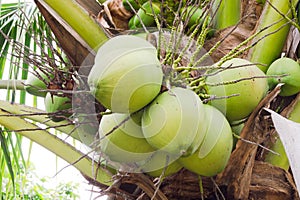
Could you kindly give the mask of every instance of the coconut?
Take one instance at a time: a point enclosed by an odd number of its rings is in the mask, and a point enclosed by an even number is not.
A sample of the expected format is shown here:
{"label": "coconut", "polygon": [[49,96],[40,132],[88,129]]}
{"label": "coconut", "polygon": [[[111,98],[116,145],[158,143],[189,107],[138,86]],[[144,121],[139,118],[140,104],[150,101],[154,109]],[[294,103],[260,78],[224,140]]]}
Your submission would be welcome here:
{"label": "coconut", "polygon": [[48,76],[44,73],[39,70],[36,70],[36,74],[37,72],[40,76],[40,78],[36,76],[37,75],[31,73],[29,74],[25,83],[25,90],[29,93],[36,96],[45,97],[47,93],[47,91],[41,91],[47,89],[47,85],[46,84],[43,80],[43,79],[47,81],[49,80]]}
{"label": "coconut", "polygon": [[139,9],[141,5],[145,3],[148,0],[138,0],[140,1],[132,0],[122,0],[122,3],[126,10],[133,12],[133,10],[131,9],[137,10]]}
{"label": "coconut", "polygon": [[161,149],[176,156],[189,155],[196,151],[204,137],[206,127],[204,111],[202,102],[196,93],[188,89],[176,87],[159,95],[145,110],[142,119],[142,128],[144,136],[150,145],[157,149]]}
{"label": "coconut", "polygon": [[197,26],[199,24],[203,25],[205,14],[204,16],[202,8],[197,7],[193,6],[189,6],[182,8],[180,11],[184,21],[188,20],[188,27]]}
{"label": "coconut", "polygon": [[229,158],[231,154],[233,142],[233,138],[231,128],[229,123],[223,114],[217,109],[209,105],[205,105],[206,118],[209,125],[203,142],[197,151],[193,154],[191,156],[178,158],[178,161],[182,166],[191,171],[200,175],[205,176],[213,176],[221,172],[225,167],[228,162]]}
{"label": "coconut", "polygon": [[130,35],[121,35],[113,38],[100,47],[95,58],[95,63],[88,77],[88,83],[92,93],[101,104],[113,112],[124,113],[132,113],[142,108],[151,102],[158,94],[160,92],[163,76],[161,65],[157,57],[157,52],[154,46],[142,38]]}
{"label": "coconut", "polygon": [[108,115],[104,115],[101,120],[99,127],[100,144],[99,145],[102,153],[109,158],[109,160],[125,164],[130,163],[147,160],[152,154],[154,150],[147,142],[143,135],[140,123],[141,113],[131,115],[127,114],[117,113],[113,113]]}
{"label": "coconut", "polygon": [[[233,121],[240,120],[246,117],[251,113],[261,100],[266,94],[268,90],[268,84],[266,76],[257,66],[250,62],[244,59],[234,58],[229,60],[222,64],[220,72],[214,72],[215,74],[207,77],[206,82],[208,85],[208,93],[213,96],[220,97],[212,100],[211,104],[220,110],[226,116],[229,121]],[[219,84],[217,85],[211,85],[213,84]],[[259,77],[261,78],[254,78]]]}
{"label": "coconut", "polygon": [[[44,101],[46,112],[54,114],[53,117],[51,114],[51,119],[56,122],[64,120],[65,118],[70,116],[72,114],[68,110],[72,108],[71,100],[67,97],[58,96],[54,95],[51,95],[51,93],[47,93],[45,98]],[[61,116],[55,116],[55,115],[54,113],[58,113],[56,115],[59,115]]]}
{"label": "coconut", "polygon": [[287,76],[277,77],[272,77],[268,78],[268,81],[270,88],[274,88],[277,84],[281,83],[285,83],[284,84],[281,88],[280,96],[290,96],[296,94],[300,91],[300,80],[299,82],[300,76],[300,66],[297,62],[290,58],[284,57],[276,60],[270,65],[266,73],[268,75],[275,75],[282,76],[280,75],[285,75]]}
{"label": "coconut", "polygon": [[144,27],[142,25],[147,26],[145,27],[155,26],[155,20],[154,15],[158,15],[161,11],[161,7],[160,3],[157,2],[155,3],[147,1],[147,2],[144,3],[141,8],[140,7],[137,13],[133,18],[133,26],[136,28],[140,28]]}
{"label": "coconut", "polygon": [[149,160],[141,167],[141,171],[153,177],[158,177],[162,175],[164,177],[166,177],[176,173],[181,169],[184,167],[179,163],[175,160],[177,160],[177,157],[175,157],[163,151],[159,150],[152,154]]}

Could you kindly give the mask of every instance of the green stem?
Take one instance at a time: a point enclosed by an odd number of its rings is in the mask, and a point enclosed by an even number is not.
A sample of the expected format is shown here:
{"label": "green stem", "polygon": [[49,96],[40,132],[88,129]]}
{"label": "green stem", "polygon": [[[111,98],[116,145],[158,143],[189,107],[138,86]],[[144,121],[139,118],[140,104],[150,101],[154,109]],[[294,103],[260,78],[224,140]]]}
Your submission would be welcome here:
{"label": "green stem", "polygon": [[92,49],[97,50],[104,42],[108,40],[108,38],[102,28],[90,17],[89,13],[87,13],[75,2],[77,1],[69,0],[44,0],[56,13],[76,31],[82,38]]}
{"label": "green stem", "polygon": [[[270,0],[266,2],[261,16],[257,28],[257,32],[262,32],[256,38],[262,38],[251,50],[248,55],[249,60],[254,63],[260,63],[263,65],[258,65],[262,71],[266,72],[269,66],[273,61],[279,57],[281,53],[287,38],[291,24],[287,18],[292,18],[292,12],[291,8],[297,4],[298,0]],[[256,43],[257,39],[253,39],[252,43]],[[268,36],[264,38],[265,35],[269,35]]]}
{"label": "green stem", "polygon": [[23,82],[20,80],[0,80],[0,89],[10,89],[23,90],[25,89],[24,86]]}
{"label": "green stem", "polygon": [[76,168],[83,174],[91,179],[96,181],[104,185],[111,186],[112,182],[111,174],[105,169],[101,167],[97,166],[97,163],[93,162],[93,160],[67,143],[56,136],[44,130],[38,130],[37,126],[19,117],[13,115],[10,117],[6,116],[12,114],[1,109],[0,112],[0,124],[8,129],[17,133],[33,141],[47,149],[63,159]]}
{"label": "green stem", "polygon": [[241,1],[239,0],[215,0],[212,7],[213,12],[215,15],[213,18],[214,27],[219,30],[219,29],[223,29],[237,24],[240,20],[241,10]]}
{"label": "green stem", "polygon": [[69,135],[75,139],[80,140],[80,138],[78,134],[75,130],[75,125],[66,120],[58,122],[55,122],[49,119],[44,110],[42,110],[32,107],[24,105],[18,104],[11,104],[10,102],[6,101],[0,100],[0,109],[2,109],[10,113],[10,115],[14,115],[21,118],[25,118],[33,121],[47,125],[49,127],[53,128]]}

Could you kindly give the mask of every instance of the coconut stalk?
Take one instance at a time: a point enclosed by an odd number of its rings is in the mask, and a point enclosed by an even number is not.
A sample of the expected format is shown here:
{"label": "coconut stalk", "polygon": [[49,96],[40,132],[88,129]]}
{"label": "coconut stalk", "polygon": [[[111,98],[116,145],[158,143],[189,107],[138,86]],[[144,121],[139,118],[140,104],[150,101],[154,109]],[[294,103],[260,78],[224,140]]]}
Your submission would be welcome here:
{"label": "coconut stalk", "polygon": [[256,33],[259,33],[255,39],[250,44],[254,46],[248,54],[248,58],[251,62],[256,63],[261,63],[257,66],[263,71],[266,72],[270,64],[281,55],[282,51],[288,35],[291,25],[290,20],[293,16],[292,15],[292,8],[294,8],[299,0],[268,0],[265,4],[256,29]]}
{"label": "coconut stalk", "polygon": [[69,0],[63,0],[65,1],[57,0],[44,0],[44,2],[50,6],[64,21],[72,27],[92,49],[97,50],[104,42],[108,40],[108,38],[105,33],[103,29],[90,17],[89,13],[85,12],[76,2],[77,1]]}
{"label": "coconut stalk", "polygon": [[220,30],[226,28],[230,26],[236,25],[239,21],[241,16],[241,1],[239,0],[215,0],[212,6],[213,15],[215,15],[213,18],[214,29]]}
{"label": "coconut stalk", "polygon": [[2,109],[12,114],[13,115],[18,116],[24,119],[25,118],[31,120],[35,122],[41,123],[48,126],[49,127],[54,127],[55,129],[64,133],[75,139],[80,140],[80,138],[78,134],[75,130],[76,127],[71,123],[69,121],[65,120],[59,122],[55,122],[51,120],[49,120],[49,118],[46,112],[37,108],[32,107],[20,104],[11,104],[10,102],[6,101],[0,100],[0,109]]}
{"label": "coconut stalk", "polygon": [[10,89],[23,90],[25,89],[24,86],[23,82],[20,80],[0,80],[0,89]]}
{"label": "coconut stalk", "polygon": [[45,130],[40,129],[39,127],[25,120],[18,116],[3,110],[5,109],[0,109],[0,124],[8,129],[8,130],[13,131],[21,135],[42,146],[52,152],[56,155],[60,157],[79,170],[83,175],[87,177],[91,180],[94,180],[101,184],[107,186],[111,186],[112,182],[111,174],[105,169],[100,166],[90,158],[81,152],[76,149],[72,146],[61,139]]}

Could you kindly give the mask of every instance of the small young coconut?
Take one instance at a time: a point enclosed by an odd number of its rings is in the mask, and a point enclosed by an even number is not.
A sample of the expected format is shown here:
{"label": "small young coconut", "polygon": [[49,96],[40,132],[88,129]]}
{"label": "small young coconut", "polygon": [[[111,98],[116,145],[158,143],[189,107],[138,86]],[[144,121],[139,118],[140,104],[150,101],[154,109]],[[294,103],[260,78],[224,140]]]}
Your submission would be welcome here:
{"label": "small young coconut", "polygon": [[126,10],[133,12],[133,8],[136,11],[137,10],[146,2],[148,1],[146,0],[122,0],[122,3]]}
{"label": "small young coconut", "polygon": [[113,114],[104,115],[100,121],[99,130],[100,143],[99,144],[101,152],[111,160],[119,163],[124,164],[147,160],[151,156],[154,149],[148,144],[143,135],[140,123],[141,114],[137,113],[131,115],[127,114],[115,113],[111,113]]}
{"label": "small young coconut", "polygon": [[[72,106],[71,99],[67,98],[69,97],[64,97],[53,95],[50,94],[52,93],[47,93],[45,98],[44,101],[46,112],[51,113],[53,113],[51,116],[51,119],[56,122],[64,120],[65,118],[70,116],[71,114],[68,110],[73,107]],[[57,115],[62,115],[60,116],[56,116],[54,113],[58,112],[57,113]]]}
{"label": "small young coconut", "polygon": [[210,104],[217,108],[226,116],[229,121],[235,121],[240,120],[246,117],[251,113],[261,100],[266,94],[268,90],[268,85],[266,75],[257,66],[250,62],[244,59],[234,58],[229,60],[222,64],[219,72],[207,77],[206,82],[208,85],[208,93],[211,95],[222,98],[212,100]]}
{"label": "small young coconut", "polygon": [[41,91],[47,89],[47,85],[46,84],[43,80],[44,79],[45,81],[49,80],[49,77],[44,73],[39,70],[36,70],[36,73],[40,75],[40,79],[36,74],[30,73],[29,72],[27,79],[25,83],[25,89],[28,93],[36,96],[45,97],[47,93],[47,91]]}
{"label": "small young coconut", "polygon": [[132,113],[139,110],[151,102],[158,94],[160,92],[163,76],[161,65],[157,57],[157,52],[154,46],[142,38],[130,35],[119,35],[107,41],[98,51],[95,59],[95,63],[88,77],[88,83],[92,93],[101,104],[113,112],[124,113]]}
{"label": "small young coconut", "polygon": [[277,84],[281,83],[285,83],[284,84],[281,88],[280,96],[290,96],[296,94],[300,91],[300,67],[299,63],[290,58],[284,57],[276,60],[270,65],[266,73],[268,75],[279,75],[277,76],[283,75],[287,75],[285,76],[276,78],[272,77],[268,78],[268,81],[270,88],[274,88]]}
{"label": "small young coconut", "polygon": [[156,15],[160,13],[160,3],[156,2],[155,3],[148,1],[142,5],[142,7],[138,10],[137,15],[138,16],[134,16],[134,20],[133,23],[136,28],[141,28],[142,26],[142,24],[147,27],[154,26],[155,26],[155,20],[154,15]]}
{"label": "small young coconut", "polygon": [[157,149],[160,149],[177,156],[186,156],[194,153],[202,141],[204,137],[206,126],[203,104],[197,94],[190,90],[184,88],[176,87],[159,95],[144,112],[142,119],[142,127],[144,136],[150,145]]}
{"label": "small young coconut", "polygon": [[205,105],[206,118],[209,125],[206,134],[204,141],[196,152],[190,156],[186,157],[182,157],[177,160],[182,166],[191,171],[200,175],[205,176],[213,176],[221,172],[225,167],[228,161],[231,154],[233,142],[233,138],[231,128],[229,123],[223,114],[217,109],[209,105]]}
{"label": "small young coconut", "polygon": [[184,21],[188,19],[189,20],[187,25],[190,27],[195,26],[199,24],[201,25],[203,24],[205,15],[203,15],[203,12],[201,8],[193,6],[187,6],[189,7],[185,7],[180,10],[183,20]]}

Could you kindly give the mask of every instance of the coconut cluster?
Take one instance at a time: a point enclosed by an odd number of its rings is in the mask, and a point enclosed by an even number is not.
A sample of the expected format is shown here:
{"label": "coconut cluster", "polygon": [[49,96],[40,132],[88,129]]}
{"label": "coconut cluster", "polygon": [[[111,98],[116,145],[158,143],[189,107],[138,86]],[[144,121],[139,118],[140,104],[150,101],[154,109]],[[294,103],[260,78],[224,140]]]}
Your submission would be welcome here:
{"label": "coconut cluster", "polygon": [[166,91],[161,90],[163,79],[163,71],[154,46],[143,39],[132,35],[119,35],[106,42],[98,51],[95,59],[95,63],[88,77],[88,82],[91,92],[97,100],[112,113],[103,116],[99,125],[99,133],[100,139],[99,146],[100,151],[113,166],[119,170],[134,172],[145,172],[152,176],[158,176],[162,174],[166,176],[177,172],[183,167],[204,176],[212,176],[222,171],[228,161],[232,148],[232,133],[230,125],[224,115],[217,109],[210,105],[205,105],[196,93],[188,88],[172,87]]}
{"label": "coconut cluster", "polygon": [[[272,76],[268,79],[265,73],[252,63],[244,59],[236,58],[231,59],[221,64],[217,63],[201,75],[205,83],[199,83],[210,100],[204,104],[201,98],[188,86],[175,86],[169,76],[165,76],[155,47],[143,38],[131,35],[119,35],[109,40],[99,48],[92,68],[87,81],[92,95],[110,114],[103,115],[99,125],[97,116],[88,114],[98,112],[92,109],[84,114],[79,112],[77,118],[80,128],[75,131],[83,143],[89,146],[96,147],[108,162],[108,164],[116,169],[131,172],[145,172],[152,176],[167,175],[173,174],[183,167],[200,175],[207,176],[212,176],[222,171],[227,163],[233,146],[232,129],[236,134],[241,131],[229,125],[247,118],[266,94],[269,88],[280,82],[285,83],[281,95],[292,94],[300,87],[293,78],[298,75],[299,65],[284,58],[280,59],[272,64],[267,74]],[[52,113],[51,120],[60,121],[70,116],[72,112],[65,112],[72,108],[70,100],[63,95],[54,95],[40,92],[41,88],[47,88],[45,83],[49,77],[41,73],[42,81],[37,78],[29,78],[26,90],[33,94],[38,94],[45,97],[46,112]],[[289,74],[280,67],[287,62],[293,71],[292,75],[286,76],[274,76]],[[170,87],[162,86],[164,82],[172,83]],[[95,142],[95,135],[98,131],[97,139]]]}
{"label": "coconut cluster", "polygon": [[139,0],[140,1],[132,0],[122,0],[122,4],[126,10],[130,12],[132,15],[128,21],[128,28],[133,30],[138,28],[142,28],[143,26],[148,27],[155,27],[157,26],[156,22],[155,17],[159,17],[163,16],[166,20],[165,19],[166,26],[172,25],[176,19],[173,12],[179,10],[179,15],[182,19],[183,23],[187,21],[187,27],[191,30],[202,25],[206,16],[204,13],[203,8],[199,6],[192,5],[183,1],[180,6],[178,2],[174,1],[171,7],[164,7],[163,2],[159,1]]}

